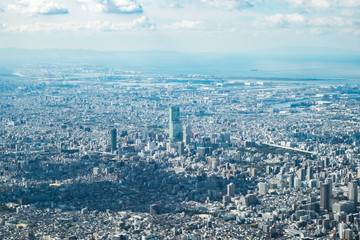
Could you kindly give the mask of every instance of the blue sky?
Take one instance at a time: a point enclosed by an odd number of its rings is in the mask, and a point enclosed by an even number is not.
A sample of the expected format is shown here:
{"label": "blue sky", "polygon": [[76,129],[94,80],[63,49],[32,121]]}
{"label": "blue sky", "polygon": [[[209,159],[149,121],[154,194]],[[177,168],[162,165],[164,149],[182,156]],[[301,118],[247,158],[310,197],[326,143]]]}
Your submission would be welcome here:
{"label": "blue sky", "polygon": [[169,50],[187,52],[243,52],[271,48],[280,48],[296,46],[336,48],[360,51],[360,0],[135,0],[0,0],[0,48],[14,47],[23,48],[57,48],[111,50]]}

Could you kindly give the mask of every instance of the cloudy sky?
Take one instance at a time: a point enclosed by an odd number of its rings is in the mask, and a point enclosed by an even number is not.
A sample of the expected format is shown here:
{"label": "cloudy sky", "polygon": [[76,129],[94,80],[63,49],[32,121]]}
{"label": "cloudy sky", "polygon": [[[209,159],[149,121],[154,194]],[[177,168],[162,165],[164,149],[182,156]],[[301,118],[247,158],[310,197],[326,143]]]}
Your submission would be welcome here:
{"label": "cloudy sky", "polygon": [[188,52],[240,52],[271,48],[278,48],[298,46],[307,47],[327,47],[360,51],[360,0],[0,0],[0,48],[12,47],[27,48],[58,48],[112,50],[170,50]]}

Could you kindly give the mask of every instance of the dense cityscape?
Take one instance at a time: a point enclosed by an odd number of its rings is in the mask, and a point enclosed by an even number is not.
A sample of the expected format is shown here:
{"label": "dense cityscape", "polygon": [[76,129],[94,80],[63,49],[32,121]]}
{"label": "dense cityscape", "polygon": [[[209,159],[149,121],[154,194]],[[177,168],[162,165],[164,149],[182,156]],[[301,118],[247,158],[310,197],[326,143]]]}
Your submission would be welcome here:
{"label": "dense cityscape", "polygon": [[73,65],[64,67],[55,65],[30,68],[10,74],[3,74],[0,89],[0,239],[179,239],[183,240],[220,239],[359,239],[359,209],[358,202],[360,124],[360,86],[352,81],[316,79],[263,79],[229,78],[206,75],[182,75],[146,74],[105,68]]}

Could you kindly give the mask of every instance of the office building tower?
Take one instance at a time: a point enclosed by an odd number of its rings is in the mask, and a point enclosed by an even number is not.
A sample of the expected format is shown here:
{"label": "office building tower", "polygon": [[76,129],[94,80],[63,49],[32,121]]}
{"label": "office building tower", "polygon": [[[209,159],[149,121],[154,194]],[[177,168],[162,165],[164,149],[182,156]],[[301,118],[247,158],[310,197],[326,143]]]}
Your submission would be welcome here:
{"label": "office building tower", "polygon": [[179,155],[183,155],[184,153],[184,143],[182,142],[178,142],[178,153]]}
{"label": "office building tower", "polygon": [[156,204],[152,204],[151,206],[150,204],[150,214],[152,215],[156,215],[160,213],[160,206]]}
{"label": "office building tower", "polygon": [[262,195],[266,195],[268,192],[268,187],[267,183],[261,182],[259,183],[258,184],[259,190],[259,194]]}
{"label": "office building tower", "polygon": [[294,178],[294,187],[297,188],[301,188],[302,186],[302,182],[300,178]]}
{"label": "office building tower", "polygon": [[307,180],[308,181],[309,181],[314,178],[314,174],[313,167],[312,166],[308,166],[307,171],[307,176],[306,174]]}
{"label": "office building tower", "polygon": [[357,181],[353,180],[355,181],[351,181],[348,185],[349,194],[348,197],[349,195],[349,200],[355,202],[355,206],[356,205],[358,198],[358,193],[357,189],[358,185]]}
{"label": "office building tower", "polygon": [[251,171],[251,175],[252,177],[256,177],[257,175],[257,169],[256,168],[252,168]]}
{"label": "office building tower", "polygon": [[301,166],[300,165],[300,160],[298,159],[294,159],[294,163],[293,161],[295,167]]}
{"label": "office building tower", "polygon": [[334,173],[333,175],[332,173],[331,178],[332,183],[336,183],[337,181],[337,177]]}
{"label": "office building tower", "polygon": [[212,161],[212,169],[215,170],[216,170],[219,165],[219,161],[215,160],[216,161]]}
{"label": "office building tower", "polygon": [[191,139],[191,130],[190,126],[185,126],[184,124],[183,129],[183,141],[185,145],[188,145],[190,143]]}
{"label": "office building tower", "polygon": [[271,174],[272,172],[272,167],[268,165],[267,167],[266,165],[266,174]]}
{"label": "office building tower", "polygon": [[110,131],[111,139],[111,150],[114,151],[117,149],[117,131],[115,128]]}
{"label": "office building tower", "polygon": [[169,137],[171,141],[178,142],[183,140],[182,131],[182,124],[180,120],[180,111],[178,106],[174,106],[170,108],[169,115]]}
{"label": "office building tower", "polygon": [[147,127],[145,127],[147,128],[143,130],[141,137],[143,141],[147,142],[148,140],[149,135],[149,131]]}
{"label": "office building tower", "polygon": [[321,183],[320,188],[320,206],[321,210],[329,210],[330,208],[330,184],[328,183]]}
{"label": "office building tower", "polygon": [[323,158],[323,164],[324,168],[328,168],[330,165],[330,160],[327,156],[324,160]]}
{"label": "office building tower", "polygon": [[318,180],[314,179],[310,179],[312,180],[309,180],[308,185],[309,187],[313,188],[317,188],[318,186]]}
{"label": "office building tower", "polygon": [[289,188],[294,188],[294,174],[291,174],[289,177]]}
{"label": "office building tower", "polygon": [[231,183],[227,185],[227,196],[231,196],[230,197],[235,195],[235,184],[233,183]]}
{"label": "office building tower", "polygon": [[330,197],[332,197],[332,179],[331,178],[327,178],[326,180],[325,178],[325,183],[328,183],[329,184],[330,192]]}
{"label": "office building tower", "polygon": [[225,205],[231,201],[231,197],[227,195],[224,195],[223,198],[223,204]]}
{"label": "office building tower", "polygon": [[301,181],[305,181],[306,173],[306,169],[305,168],[301,168],[300,170],[299,168],[297,175],[298,173],[298,177]]}
{"label": "office building tower", "polygon": [[354,233],[352,229],[345,229],[343,233],[344,239],[349,240],[353,239],[355,238]]}

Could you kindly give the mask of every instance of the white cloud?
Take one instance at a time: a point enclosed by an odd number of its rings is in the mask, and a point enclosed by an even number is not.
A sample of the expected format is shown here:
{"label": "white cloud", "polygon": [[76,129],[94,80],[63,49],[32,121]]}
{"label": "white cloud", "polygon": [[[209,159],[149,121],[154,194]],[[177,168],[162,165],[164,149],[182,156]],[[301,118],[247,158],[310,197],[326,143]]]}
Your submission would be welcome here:
{"label": "white cloud", "polygon": [[199,0],[203,3],[205,3],[213,7],[229,10],[237,10],[245,8],[253,7],[256,3],[261,2],[261,0]]}
{"label": "white cloud", "polygon": [[355,14],[355,11],[350,9],[345,9],[341,11],[341,14],[342,16],[351,17]]}
{"label": "white cloud", "polygon": [[52,24],[54,23],[48,23],[40,22],[32,24],[14,25],[2,24],[2,31],[15,33],[28,32],[68,32],[91,31],[112,31],[110,32],[122,31],[138,29],[154,29],[155,25],[145,16],[140,17],[132,21],[124,23],[114,23],[107,21],[92,21],[85,23],[69,22]]}
{"label": "white cloud", "polygon": [[330,8],[334,9],[343,8],[349,8],[360,7],[360,0],[282,0],[294,8],[305,11],[318,10],[325,10]]}
{"label": "white cloud", "polygon": [[13,4],[10,4],[7,6],[7,10],[18,14],[22,14],[30,16],[41,15],[49,15],[62,14],[66,14],[68,13],[68,9],[64,8],[66,7],[54,1],[48,0],[20,0]]}
{"label": "white cloud", "polygon": [[[275,30],[277,27],[289,29],[293,29],[296,33],[301,32],[307,31],[313,35],[319,35],[332,32],[338,34],[357,33],[352,29],[358,29],[359,22],[354,19],[352,19],[334,16],[320,17],[312,17],[307,15],[295,14],[277,14],[273,15],[260,18],[253,22],[255,27],[262,27],[264,28],[273,27]],[[344,29],[348,29],[348,31],[344,31]]]}
{"label": "white cloud", "polygon": [[180,3],[176,2],[172,2],[167,5],[169,8],[178,8],[176,9],[185,8],[183,7],[185,6]]}
{"label": "white cloud", "polygon": [[343,18],[339,17],[321,17],[317,18],[313,18],[308,20],[308,25],[315,26],[320,26],[337,27],[348,26],[353,25],[353,22],[351,20],[347,20]]}
{"label": "white cloud", "polygon": [[295,26],[322,27],[335,27],[354,26],[358,23],[351,19],[344,18],[340,17],[311,17],[299,14],[276,14],[274,15],[268,16],[261,18],[259,18],[254,22],[256,26],[263,26],[268,27],[266,26],[289,27]]}
{"label": "white cloud", "polygon": [[323,33],[323,29],[317,28],[312,28],[310,31],[311,34],[317,35],[321,35]]}
{"label": "white cloud", "polygon": [[346,28],[342,28],[339,32],[339,34],[343,35],[345,34],[349,34],[360,35],[360,31],[359,28],[348,27]]}
{"label": "white cloud", "polygon": [[138,13],[142,13],[143,11],[141,5],[136,2],[137,1],[131,0],[78,0],[78,2],[82,4],[82,9],[87,12],[103,12],[112,13],[125,14]]}
{"label": "white cloud", "polygon": [[281,26],[284,26],[298,24],[296,25],[302,24],[305,22],[305,18],[303,15],[297,14],[274,14],[276,15],[266,16],[265,18],[260,20],[261,25]]}
{"label": "white cloud", "polygon": [[129,13],[138,13],[143,12],[142,7],[137,3],[131,0],[108,0],[109,10],[110,12]]}
{"label": "white cloud", "polygon": [[330,7],[330,2],[327,0],[283,0],[291,6],[299,9],[309,11],[307,10],[318,9],[326,9]]}
{"label": "white cloud", "polygon": [[88,12],[106,12],[107,8],[106,7],[106,3],[105,5],[104,1],[92,0],[78,0],[79,3],[81,3],[81,7],[83,11]]}
{"label": "white cloud", "polygon": [[202,23],[201,21],[186,20],[182,20],[182,21],[177,22],[172,25],[173,28],[182,29],[193,29],[201,27]]}
{"label": "white cloud", "polygon": [[360,0],[334,0],[335,5],[342,7],[346,7],[351,8],[356,7],[360,7]]}

